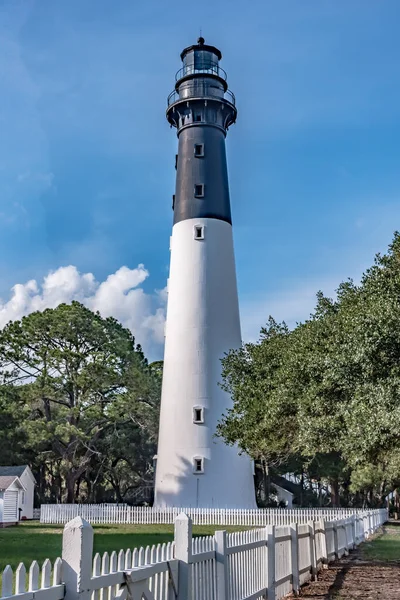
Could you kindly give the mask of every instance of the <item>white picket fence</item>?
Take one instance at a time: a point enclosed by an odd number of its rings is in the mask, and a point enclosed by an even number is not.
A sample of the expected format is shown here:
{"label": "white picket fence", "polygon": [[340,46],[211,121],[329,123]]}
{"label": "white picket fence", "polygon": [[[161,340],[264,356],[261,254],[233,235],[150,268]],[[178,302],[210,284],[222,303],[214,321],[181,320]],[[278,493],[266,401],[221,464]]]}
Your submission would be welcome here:
{"label": "white picket fence", "polygon": [[45,504],[41,506],[40,522],[51,524],[65,524],[77,516],[79,516],[93,524],[173,524],[179,514],[183,512],[191,518],[194,525],[227,525],[260,527],[270,525],[289,525],[294,522],[301,523],[322,519],[327,520],[339,520],[364,512],[360,509],[335,508],[311,509],[256,509],[252,510],[238,509],[167,508],[137,507],[114,504],[95,505],[87,504]]}
{"label": "white picket fence", "polygon": [[63,536],[62,564],[58,558],[52,570],[50,561],[45,561],[40,575],[37,562],[32,563],[29,572],[28,591],[25,586],[25,569],[23,565],[18,566],[15,578],[10,566],[3,571],[1,598],[12,600],[120,600],[253,600],[261,599],[278,600],[293,591],[297,593],[301,585],[315,577],[324,564],[342,556],[378,529],[387,519],[387,510],[376,510],[354,514],[346,519],[327,521],[322,519],[301,524],[295,523],[284,526],[269,525],[263,528],[231,533],[217,531],[214,536],[192,538],[192,520],[185,514],[179,515],[175,522],[174,542],[145,548],[96,555],[93,560],[93,530],[90,524],[78,516],[65,526]]}
{"label": "white picket fence", "polygon": [[37,561],[33,561],[27,573],[24,563],[20,563],[16,570],[15,577],[10,565],[6,566],[2,574],[2,590],[0,598],[17,598],[20,600],[63,600],[65,596],[65,586],[62,582],[62,560],[58,557],[52,566],[49,559],[44,560],[41,570]]}

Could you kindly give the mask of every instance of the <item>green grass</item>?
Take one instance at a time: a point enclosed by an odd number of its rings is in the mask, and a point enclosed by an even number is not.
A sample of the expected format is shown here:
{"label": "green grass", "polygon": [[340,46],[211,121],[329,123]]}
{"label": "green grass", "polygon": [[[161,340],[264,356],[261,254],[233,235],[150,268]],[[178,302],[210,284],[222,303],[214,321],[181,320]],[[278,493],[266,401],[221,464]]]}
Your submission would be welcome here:
{"label": "green grass", "polygon": [[400,561],[400,527],[391,527],[389,524],[385,529],[383,534],[373,540],[369,543],[364,545],[363,550],[363,554],[366,559],[381,561]]}
{"label": "green grass", "polygon": [[[8,563],[14,570],[22,561],[27,569],[33,560],[37,560],[40,564],[48,557],[52,562],[61,554],[63,525],[43,525],[37,522],[26,522],[14,527],[0,529],[0,577],[3,570]],[[173,525],[94,525],[94,552],[102,553],[115,551],[173,541]],[[212,535],[216,529],[225,529],[229,531],[249,529],[245,527],[195,526],[192,531],[196,535]]]}

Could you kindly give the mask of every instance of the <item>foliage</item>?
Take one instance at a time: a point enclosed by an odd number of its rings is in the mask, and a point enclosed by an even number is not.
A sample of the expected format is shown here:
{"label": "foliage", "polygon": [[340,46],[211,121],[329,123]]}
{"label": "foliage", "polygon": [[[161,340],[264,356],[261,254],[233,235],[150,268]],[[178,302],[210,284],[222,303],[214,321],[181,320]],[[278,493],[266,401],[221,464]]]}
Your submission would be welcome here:
{"label": "foliage", "polygon": [[229,353],[223,360],[223,387],[233,396],[234,404],[221,421],[217,432],[229,443],[235,443],[255,459],[263,459],[283,472],[291,460],[301,458],[302,472],[310,485],[323,481],[332,491],[332,502],[337,503],[339,490],[347,502],[381,504],[388,492],[400,485],[400,235],[396,233],[386,256],[377,255],[374,264],[363,276],[359,286],[350,280],[340,284],[335,301],[318,292],[315,311],[306,322],[298,324],[292,331],[270,318],[257,343],[244,345],[241,349]]}
{"label": "foliage", "polygon": [[[0,334],[0,365],[2,372],[2,394],[17,430],[27,452],[34,455],[33,467],[38,472],[40,481],[39,489],[42,499],[72,501],[83,498],[93,500],[100,497],[107,497],[106,489],[112,487],[118,500],[122,501],[130,490],[149,476],[156,443],[160,380],[159,370],[149,367],[140,347],[135,345],[133,335],[113,318],[104,319],[77,302],[68,305],[62,304],[56,308],[30,314],[21,320],[9,323]],[[17,459],[14,453],[12,463]]]}

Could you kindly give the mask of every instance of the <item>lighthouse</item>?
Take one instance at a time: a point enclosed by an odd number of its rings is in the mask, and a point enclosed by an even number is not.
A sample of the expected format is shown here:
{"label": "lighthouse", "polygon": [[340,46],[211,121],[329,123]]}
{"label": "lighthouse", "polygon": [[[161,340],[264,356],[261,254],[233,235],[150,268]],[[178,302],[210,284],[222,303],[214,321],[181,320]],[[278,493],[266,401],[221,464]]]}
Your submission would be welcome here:
{"label": "lighthouse", "polygon": [[198,43],[184,49],[181,55],[183,65],[176,75],[175,90],[168,96],[167,121],[177,130],[178,150],[175,161],[176,187],[173,199],[173,227],[170,242],[170,266],[160,421],[155,487],[155,507],[256,508],[251,460],[215,436],[217,424],[232,404],[230,396],[220,388],[221,376],[221,359],[227,351],[241,346],[241,335],[233,241],[225,140],[228,129],[236,120],[237,113],[234,94],[228,89],[226,72],[220,67],[221,52],[200,37]]}

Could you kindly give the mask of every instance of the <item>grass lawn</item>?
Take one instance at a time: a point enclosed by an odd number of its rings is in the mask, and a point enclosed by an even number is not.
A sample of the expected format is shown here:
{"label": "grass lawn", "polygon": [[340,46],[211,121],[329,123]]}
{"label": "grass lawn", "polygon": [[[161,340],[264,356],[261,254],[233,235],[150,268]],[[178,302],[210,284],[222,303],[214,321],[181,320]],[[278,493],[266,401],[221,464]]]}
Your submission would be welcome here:
{"label": "grass lawn", "polygon": [[384,526],[384,530],[383,534],[363,546],[363,554],[366,559],[381,561],[396,561],[400,562],[400,524],[394,523],[389,523]]}
{"label": "grass lawn", "polygon": [[[33,560],[37,560],[40,565],[48,557],[52,562],[61,554],[63,525],[44,525],[37,522],[26,522],[14,527],[0,529],[0,576],[6,565],[10,565],[14,570],[20,562],[24,562],[27,570]],[[173,525],[94,525],[94,552],[103,553],[144,546],[173,541]],[[249,529],[245,527],[195,526],[192,531],[197,535],[212,535],[216,529],[225,529],[231,531]]]}

